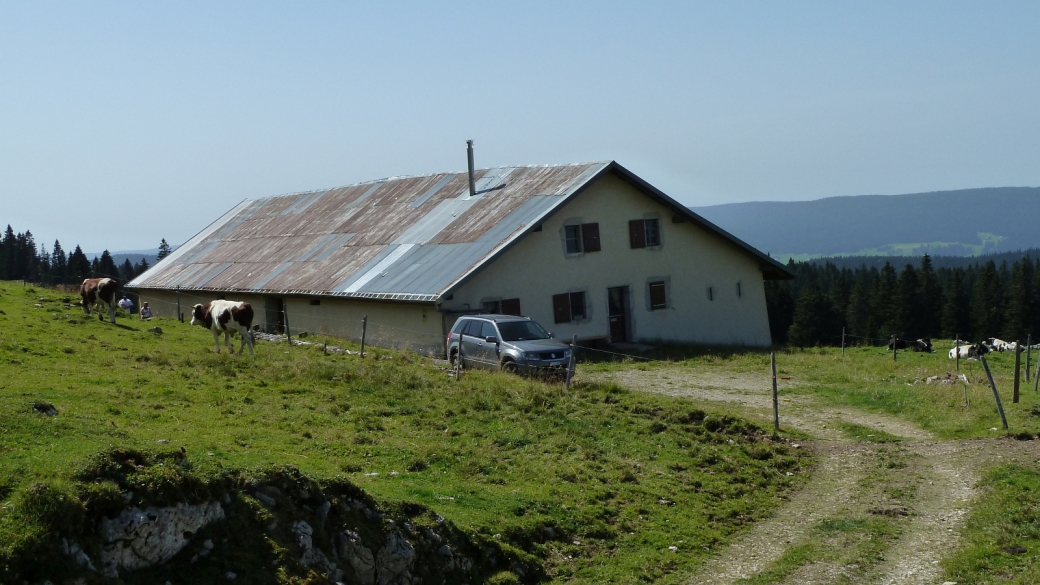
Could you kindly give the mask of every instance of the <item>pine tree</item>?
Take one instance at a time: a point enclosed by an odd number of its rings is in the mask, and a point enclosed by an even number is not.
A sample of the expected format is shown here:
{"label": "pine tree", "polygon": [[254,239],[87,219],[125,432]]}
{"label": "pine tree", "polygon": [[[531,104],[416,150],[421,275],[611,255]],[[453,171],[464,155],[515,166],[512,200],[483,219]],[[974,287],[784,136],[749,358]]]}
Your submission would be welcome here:
{"label": "pine tree", "polygon": [[132,263],[128,257],[120,268],[120,277],[124,283],[129,282],[135,277],[135,271]]}
{"label": "pine tree", "polygon": [[9,224],[1,241],[0,239],[0,280],[11,280],[15,279],[17,256],[17,237]]}
{"label": "pine tree", "polygon": [[941,333],[942,289],[932,265],[931,257],[927,253],[922,257],[921,267],[919,273],[920,288],[921,316],[920,320],[923,329],[922,334],[927,337],[938,337]]}
{"label": "pine tree", "polygon": [[1025,343],[1027,334],[1031,333],[1031,323],[1033,310],[1032,295],[1033,266],[1031,262],[1025,259],[1021,262],[1015,261],[1012,267],[1006,295],[1007,303],[1002,336],[1008,340],[1017,340]]}
{"label": "pine tree", "polygon": [[51,272],[51,258],[45,247],[45,245],[41,243],[39,247],[38,261],[39,271],[39,280],[44,283],[49,284],[53,284],[53,282],[50,278]]}
{"label": "pine tree", "polygon": [[103,252],[98,262],[95,276],[100,277],[105,276],[103,277],[119,278],[119,270],[107,248]]}
{"label": "pine tree", "polygon": [[839,329],[838,322],[838,316],[835,311],[831,299],[822,293],[816,284],[812,282],[797,301],[793,321],[788,333],[790,343],[803,347],[832,343]]}
{"label": "pine tree", "polygon": [[767,312],[772,341],[775,344],[783,344],[787,342],[787,334],[793,320],[794,306],[794,299],[788,282],[768,280],[764,283],[765,287]]}
{"label": "pine tree", "polygon": [[886,262],[879,274],[872,292],[871,309],[873,319],[877,324],[876,330],[879,337],[884,338],[900,334],[902,328],[896,295],[897,279],[896,272],[889,262]]}
{"label": "pine tree", "polygon": [[84,280],[91,277],[92,266],[90,260],[88,260],[78,244],[73,252],[69,257],[68,261],[66,282],[73,284],[79,284]]}
{"label": "pine tree", "polygon": [[51,269],[50,271],[52,283],[57,284],[64,284],[67,274],[67,258],[58,240],[55,240],[51,256]]}
{"label": "pine tree", "polygon": [[974,339],[970,327],[968,295],[965,288],[963,270],[958,268],[952,271],[951,279],[945,290],[945,299],[941,313],[942,332],[943,338],[967,340]]}
{"label": "pine tree", "polygon": [[866,288],[858,282],[852,289],[846,311],[845,318],[848,329],[847,333],[851,335],[866,338],[873,337],[874,332],[870,328],[870,311],[869,296]]}
{"label": "pine tree", "polygon": [[157,257],[157,261],[161,261],[165,258],[171,253],[171,249],[170,245],[166,241],[164,237],[160,243]]}
{"label": "pine tree", "polygon": [[149,269],[149,264],[146,259],[147,258],[142,258],[139,264],[135,265],[134,270],[134,277],[139,276]]}
{"label": "pine tree", "polygon": [[897,291],[896,298],[898,317],[896,323],[898,323],[895,334],[901,337],[912,339],[916,339],[924,336],[924,327],[922,317],[922,305],[920,295],[921,283],[916,269],[908,263],[901,272],[897,284]]}
{"label": "pine tree", "polygon": [[990,260],[979,270],[975,284],[974,299],[971,312],[973,333],[976,337],[985,338],[999,335],[1002,328],[1002,312],[1003,304],[1002,299],[1001,282],[994,261]]}

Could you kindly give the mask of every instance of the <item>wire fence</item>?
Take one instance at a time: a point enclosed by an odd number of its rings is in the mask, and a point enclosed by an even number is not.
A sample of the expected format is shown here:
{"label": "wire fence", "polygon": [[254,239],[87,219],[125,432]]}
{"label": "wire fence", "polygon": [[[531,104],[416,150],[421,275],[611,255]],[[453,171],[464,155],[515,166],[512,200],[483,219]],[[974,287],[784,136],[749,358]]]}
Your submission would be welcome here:
{"label": "wire fence", "polygon": [[[293,312],[283,305],[279,308],[264,307],[258,310],[263,315],[262,328],[260,323],[255,324],[251,333],[254,338],[273,343],[286,343],[295,346],[321,346],[326,352],[362,356],[365,346],[414,351],[435,359],[452,359],[447,354],[448,334],[421,330],[378,322],[366,317],[362,319],[341,317],[325,314],[319,318],[328,331],[309,332],[293,325]],[[158,314],[174,313],[179,320],[190,319],[194,305],[208,303],[214,299],[190,292],[180,292],[178,301],[142,294],[138,294],[142,308],[145,301],[152,307],[162,307]],[[575,361],[579,352],[588,352],[621,359],[648,362],[664,362],[664,360],[574,343],[570,343]],[[344,333],[354,329],[354,334],[347,333],[345,338],[362,343],[362,350],[354,350],[328,345],[327,341],[321,343],[306,341],[305,337],[316,334],[332,337],[344,337]],[[491,368],[501,368],[504,362],[496,355],[494,359],[466,353],[464,348],[462,367],[480,366]],[[561,376],[559,367],[532,366],[530,369],[552,377]],[[449,369],[452,375],[458,375],[456,363],[449,360]]]}

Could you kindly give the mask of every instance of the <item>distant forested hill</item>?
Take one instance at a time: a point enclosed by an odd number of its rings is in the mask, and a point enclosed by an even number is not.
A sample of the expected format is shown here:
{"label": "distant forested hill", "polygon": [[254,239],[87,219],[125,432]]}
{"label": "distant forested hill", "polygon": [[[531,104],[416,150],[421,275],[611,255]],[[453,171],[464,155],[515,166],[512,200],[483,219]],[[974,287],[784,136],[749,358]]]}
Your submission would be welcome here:
{"label": "distant forested hill", "polygon": [[791,254],[798,259],[828,255],[904,256],[919,257],[924,254],[963,256],[1040,247],[1040,187],[1001,187],[886,196],[874,195],[835,197],[803,202],[751,202],[692,208],[697,213],[759,249],[785,261]]}

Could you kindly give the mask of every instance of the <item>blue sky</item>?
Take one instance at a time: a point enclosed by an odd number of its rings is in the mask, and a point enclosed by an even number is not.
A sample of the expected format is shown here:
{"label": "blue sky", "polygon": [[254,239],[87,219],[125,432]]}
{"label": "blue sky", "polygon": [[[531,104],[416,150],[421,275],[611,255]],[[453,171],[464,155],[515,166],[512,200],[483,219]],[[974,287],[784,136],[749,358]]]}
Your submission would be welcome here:
{"label": "blue sky", "polygon": [[78,243],[87,251],[153,248],[161,237],[179,244],[244,198],[343,185],[390,176],[465,170],[465,139],[475,139],[477,166],[562,163],[614,159],[689,206],[755,200],[800,200],[837,195],[888,194],[988,186],[1040,186],[1040,3],[785,2],[265,3],[116,3],[0,2],[0,222],[32,233],[49,247],[57,237],[67,250]]}

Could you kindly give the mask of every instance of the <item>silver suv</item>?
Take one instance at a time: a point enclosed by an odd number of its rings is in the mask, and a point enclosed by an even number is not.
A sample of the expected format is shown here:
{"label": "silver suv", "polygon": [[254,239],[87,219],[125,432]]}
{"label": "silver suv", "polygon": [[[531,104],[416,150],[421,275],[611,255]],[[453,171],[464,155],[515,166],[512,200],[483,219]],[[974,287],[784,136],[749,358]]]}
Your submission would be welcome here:
{"label": "silver suv", "polygon": [[447,356],[452,365],[456,364],[461,349],[462,367],[493,369],[528,374],[553,374],[564,375],[571,357],[569,344],[556,340],[536,322],[529,318],[510,315],[473,315],[459,318],[448,335],[447,342]]}

